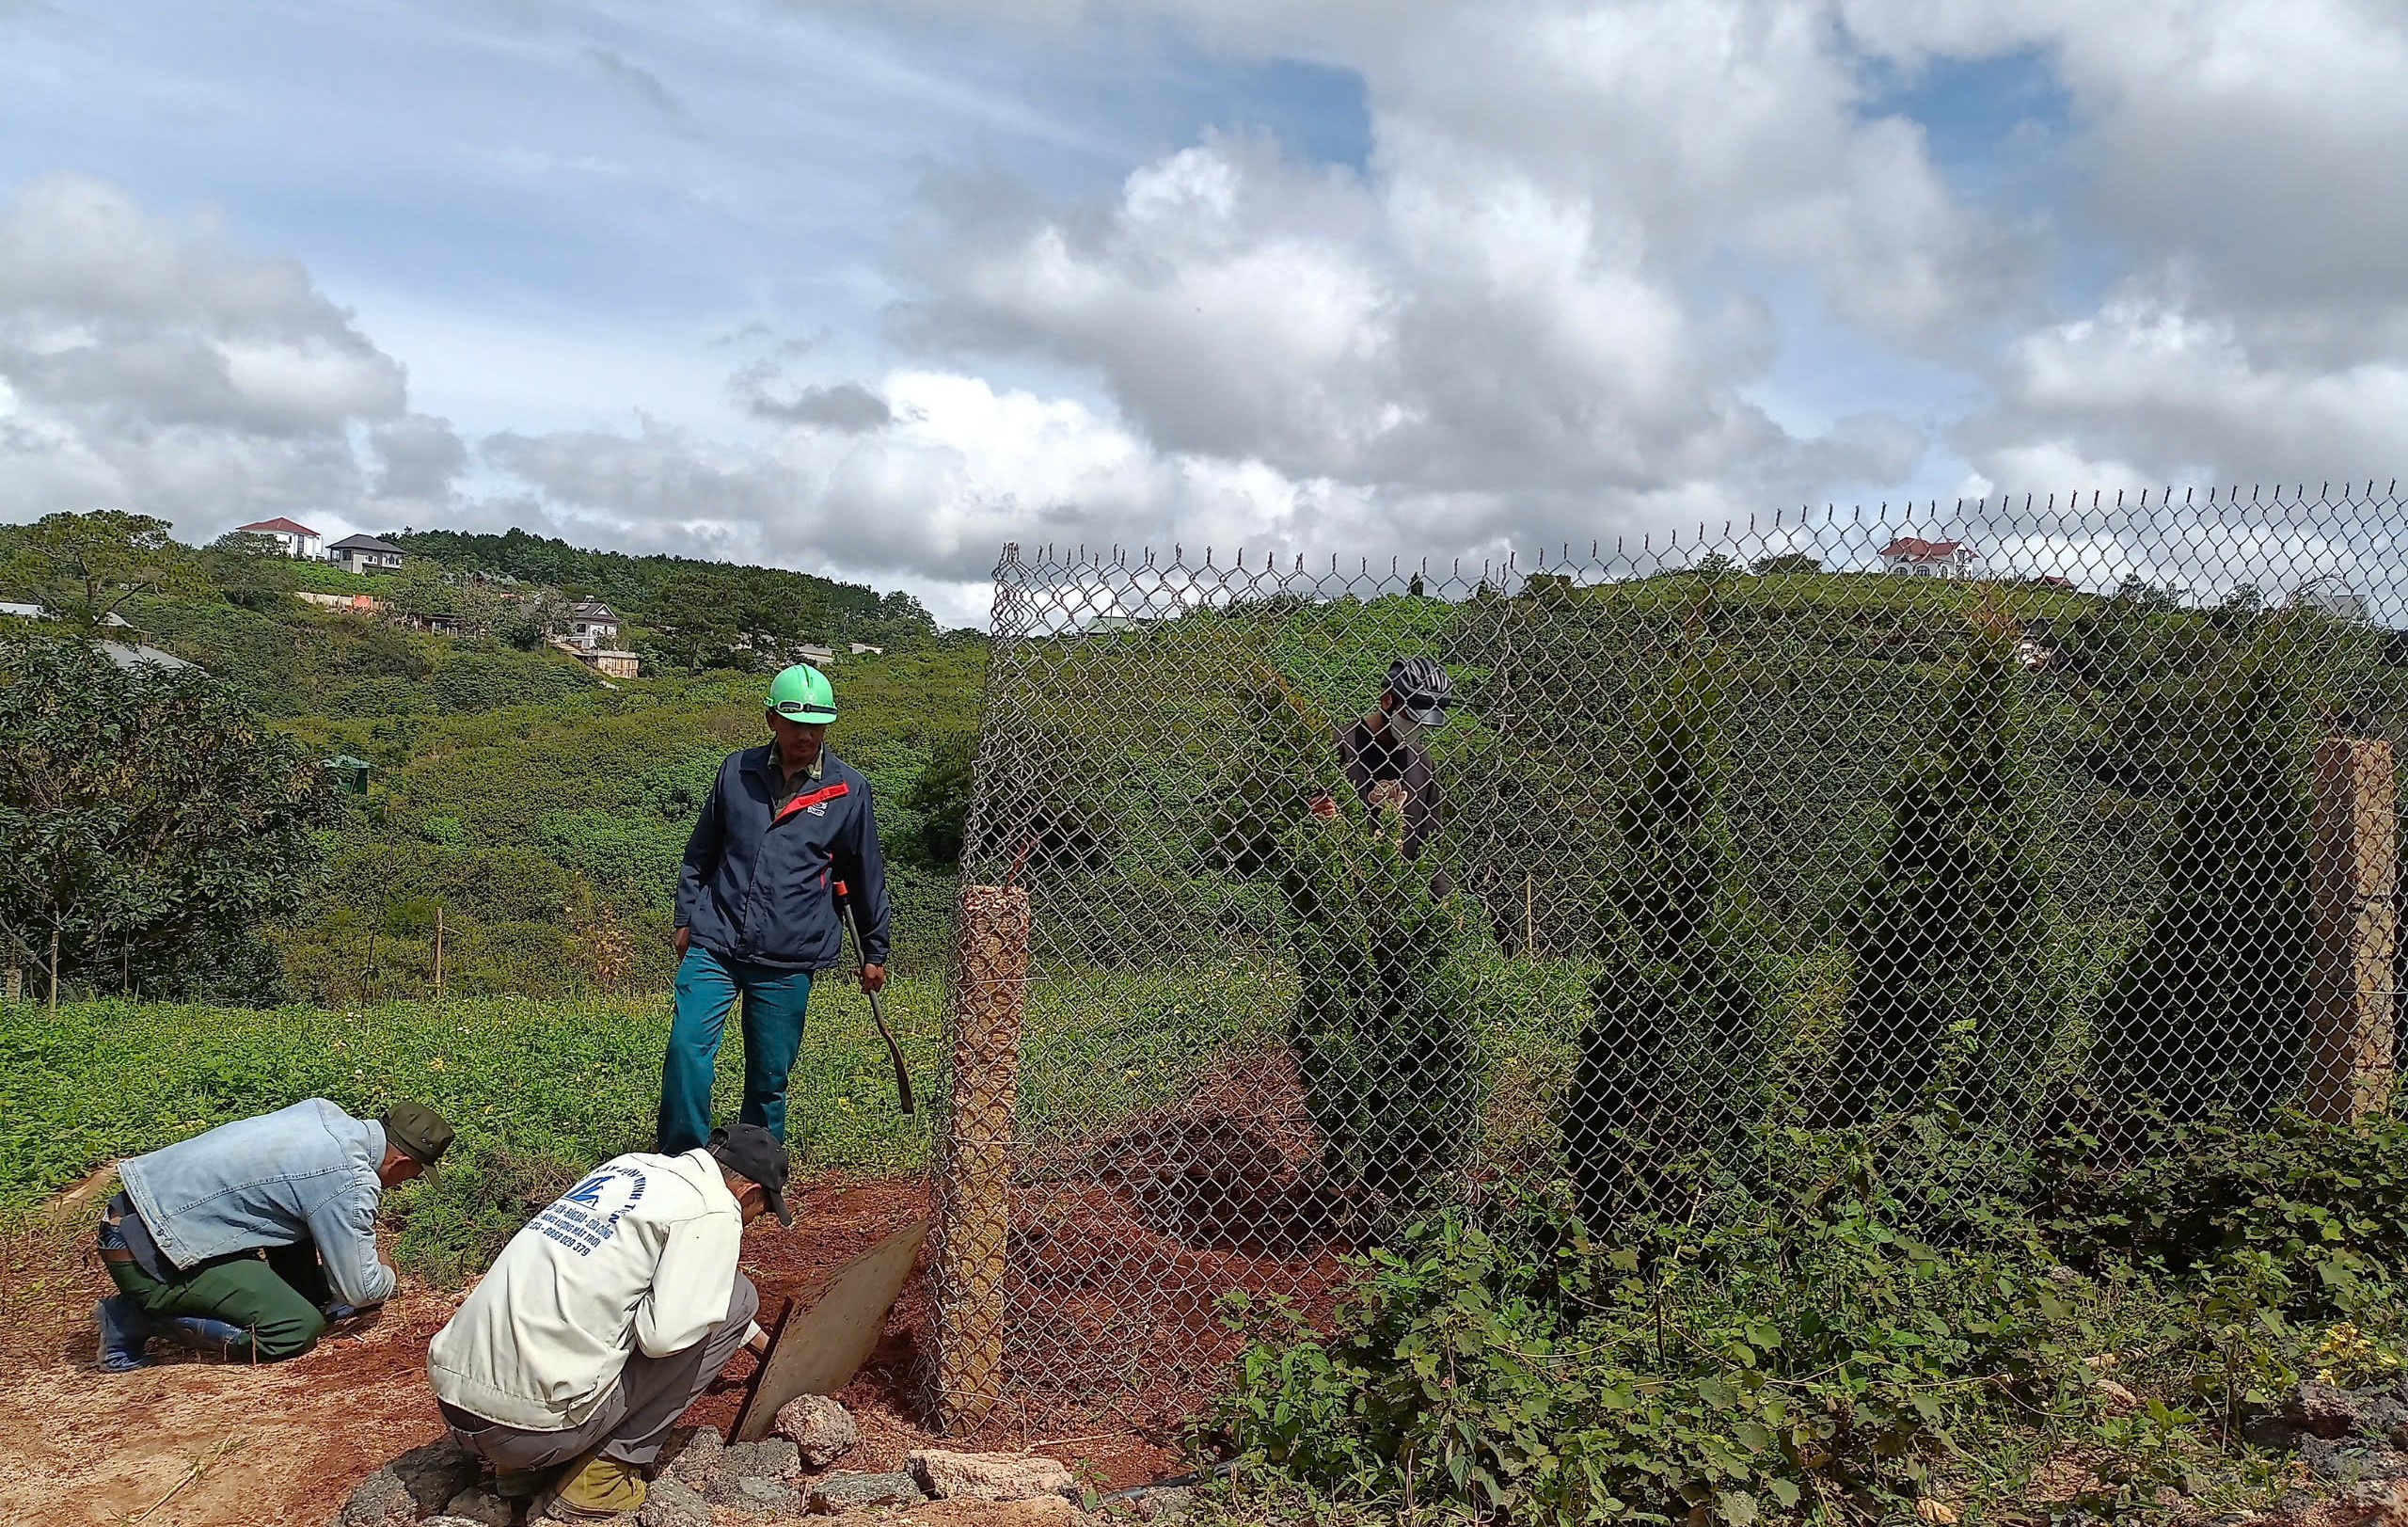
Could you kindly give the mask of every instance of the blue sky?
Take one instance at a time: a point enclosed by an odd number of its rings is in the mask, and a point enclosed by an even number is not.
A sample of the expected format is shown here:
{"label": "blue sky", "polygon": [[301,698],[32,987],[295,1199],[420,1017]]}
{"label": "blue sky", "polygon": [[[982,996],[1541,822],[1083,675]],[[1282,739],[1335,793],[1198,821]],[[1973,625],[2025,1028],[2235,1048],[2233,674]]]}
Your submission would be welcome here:
{"label": "blue sky", "polygon": [[[266,508],[348,527],[515,521],[592,541],[758,557],[912,586],[952,614],[976,608],[976,569],[1017,517],[1093,527],[1099,539],[1197,538],[1455,553],[1809,499],[1950,495],[2036,473],[2278,475],[2315,460],[2353,473],[2395,452],[2408,295],[2368,264],[2286,286],[2283,261],[2218,228],[2289,193],[2217,175],[2218,124],[2248,118],[2319,163],[2400,164],[2403,121],[2380,87],[2407,22],[2353,0],[2298,0],[2278,28],[2244,0],[2087,16],[2050,3],[1925,8],[1890,0],[1228,6],[713,4],[0,5],[0,184],[22,269],[0,261],[2,517],[120,501],[208,534]],[[141,312],[100,301],[37,258],[87,239],[91,270],[156,244],[185,271],[298,269],[314,297],[272,313],[148,287]],[[158,390],[163,346],[251,401],[323,386],[322,408],[195,403]],[[2210,100],[2163,99],[2164,61],[2231,56]],[[2408,216],[2385,191],[2334,236],[2384,239]],[[384,451],[434,462],[399,496]],[[2337,103],[2304,92],[2297,72],[2320,65]]]}

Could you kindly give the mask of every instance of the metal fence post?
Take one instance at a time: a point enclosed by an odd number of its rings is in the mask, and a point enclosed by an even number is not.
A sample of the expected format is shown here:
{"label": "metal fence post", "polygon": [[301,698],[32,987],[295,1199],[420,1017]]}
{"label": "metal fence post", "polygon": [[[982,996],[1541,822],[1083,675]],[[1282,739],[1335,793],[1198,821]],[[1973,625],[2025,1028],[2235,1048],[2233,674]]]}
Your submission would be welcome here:
{"label": "metal fence post", "polygon": [[2315,924],[2308,1074],[2303,1102],[2310,1116],[2332,1122],[2352,1121],[2385,1105],[2392,1074],[2396,1024],[2393,963],[2397,942],[2397,819],[2393,748],[2388,741],[2331,739],[2320,743],[2315,757],[2310,898]]}
{"label": "metal fence post", "polygon": [[940,1431],[957,1436],[983,1423],[999,1396],[1003,1376],[1004,1302],[1014,1117],[1029,962],[1031,904],[1027,890],[1009,886],[965,885],[957,937],[957,1015],[950,1058],[949,1111],[940,1149],[934,1192],[931,1409]]}

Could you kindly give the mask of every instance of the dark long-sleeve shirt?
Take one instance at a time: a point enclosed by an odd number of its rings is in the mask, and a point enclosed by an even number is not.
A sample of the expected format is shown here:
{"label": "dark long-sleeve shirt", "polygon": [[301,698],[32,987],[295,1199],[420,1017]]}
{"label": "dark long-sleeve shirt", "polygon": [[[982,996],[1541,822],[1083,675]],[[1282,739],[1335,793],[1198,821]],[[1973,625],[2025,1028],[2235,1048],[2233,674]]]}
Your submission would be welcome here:
{"label": "dark long-sleeve shirt", "polygon": [[675,923],[713,954],[785,969],[822,970],[842,962],[842,926],[832,899],[832,882],[844,882],[859,912],[864,962],[883,965],[889,952],[889,901],[870,787],[861,772],[822,750],[819,778],[785,777],[770,762],[772,742],[733,753],[724,761],[688,845],[677,891]]}
{"label": "dark long-sleeve shirt", "polygon": [[[1438,824],[1440,793],[1429,756],[1424,748],[1397,741],[1386,728],[1365,718],[1339,729],[1336,739],[1341,768],[1359,797],[1369,808],[1378,785],[1392,781],[1402,786],[1402,852],[1408,860],[1416,859]],[[1433,893],[1444,897],[1451,888],[1443,872],[1433,884]]]}

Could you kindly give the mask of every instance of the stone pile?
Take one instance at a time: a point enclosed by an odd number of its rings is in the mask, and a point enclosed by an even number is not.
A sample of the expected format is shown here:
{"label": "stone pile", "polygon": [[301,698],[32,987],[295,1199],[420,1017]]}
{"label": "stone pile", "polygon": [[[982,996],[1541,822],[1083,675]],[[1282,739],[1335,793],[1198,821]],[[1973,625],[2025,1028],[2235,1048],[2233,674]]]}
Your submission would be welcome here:
{"label": "stone pile", "polygon": [[[831,1468],[859,1443],[859,1427],[841,1404],[816,1396],[796,1400],[779,1412],[771,1437],[753,1443],[730,1443],[713,1427],[682,1430],[672,1438],[641,1511],[616,1518],[607,1527],[714,1527],[715,1523],[846,1518],[865,1527],[910,1509],[914,1520],[965,1527],[1074,1527],[1108,1519],[1082,1510],[1086,1499],[1070,1471],[1057,1460],[1034,1455],[979,1454],[931,1448],[911,1453],[905,1471],[882,1472]],[[515,1527],[551,1519],[495,1496],[477,1458],[447,1439],[403,1455],[361,1483],[326,1527]],[[1157,1491],[1114,1509],[1110,1520],[1175,1520],[1185,1504],[1185,1491]]]}

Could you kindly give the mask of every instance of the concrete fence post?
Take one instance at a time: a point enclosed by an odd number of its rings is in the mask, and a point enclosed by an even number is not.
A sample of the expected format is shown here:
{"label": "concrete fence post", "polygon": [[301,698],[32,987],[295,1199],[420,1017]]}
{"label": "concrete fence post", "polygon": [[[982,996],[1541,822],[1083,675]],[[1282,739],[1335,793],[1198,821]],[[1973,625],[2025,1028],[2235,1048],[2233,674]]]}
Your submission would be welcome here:
{"label": "concrete fence post", "polygon": [[983,1424],[999,1396],[1003,1374],[1004,1306],[1014,1121],[1030,947],[1030,898],[1023,888],[970,884],[963,888],[955,956],[956,1024],[951,1039],[949,1108],[938,1149],[933,1194],[931,1411],[939,1431],[958,1436]]}
{"label": "concrete fence post", "polygon": [[2302,1104],[2312,1117],[2331,1122],[2348,1122],[2387,1106],[2394,1061],[2396,1016],[2393,967],[2398,937],[2398,834],[2393,748],[2388,741],[2333,739],[2320,742],[2315,758],[2310,880],[2314,946],[2308,1016],[2308,1068]]}

